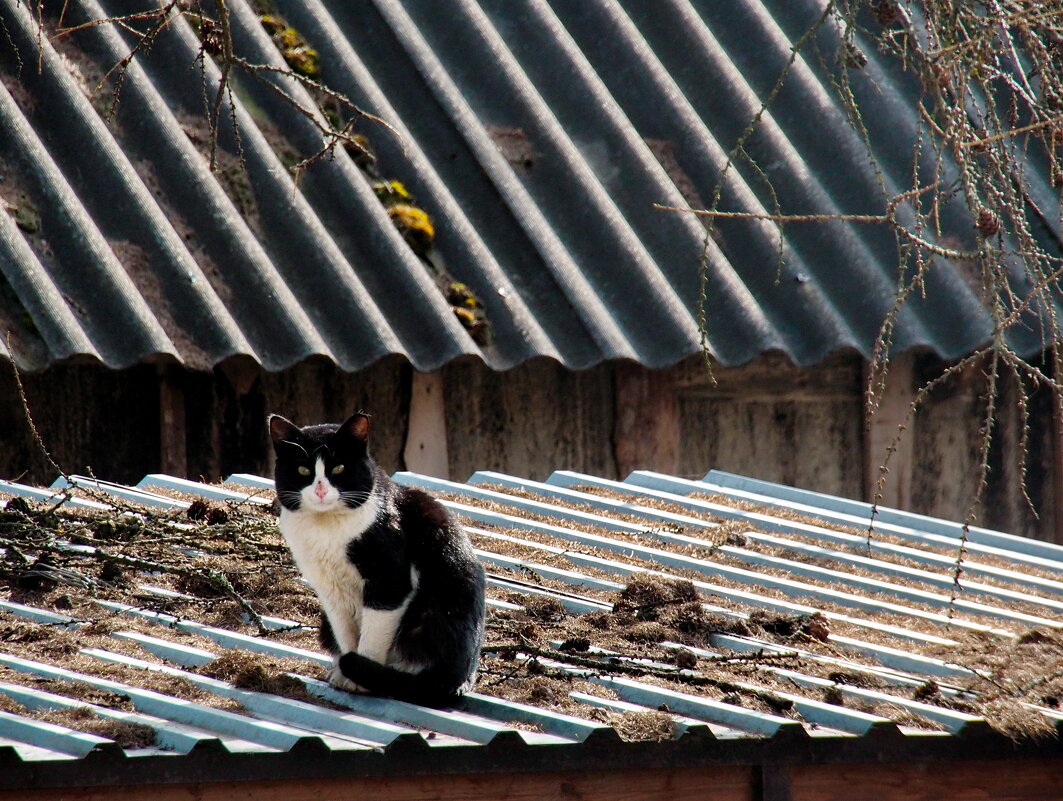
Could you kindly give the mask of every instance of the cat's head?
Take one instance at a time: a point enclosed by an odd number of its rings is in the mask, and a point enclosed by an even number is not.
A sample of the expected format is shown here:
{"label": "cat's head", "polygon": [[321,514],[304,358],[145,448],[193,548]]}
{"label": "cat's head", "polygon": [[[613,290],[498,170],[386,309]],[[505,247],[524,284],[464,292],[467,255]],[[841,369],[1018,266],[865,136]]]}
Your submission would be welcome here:
{"label": "cat's head", "polygon": [[272,415],[268,420],[270,433],[276,455],[275,478],[277,497],[286,509],[321,513],[341,511],[346,508],[357,508],[367,501],[373,488],[373,470],[368,451],[369,415],[358,411],[341,425],[328,424],[299,427],[279,415]]}

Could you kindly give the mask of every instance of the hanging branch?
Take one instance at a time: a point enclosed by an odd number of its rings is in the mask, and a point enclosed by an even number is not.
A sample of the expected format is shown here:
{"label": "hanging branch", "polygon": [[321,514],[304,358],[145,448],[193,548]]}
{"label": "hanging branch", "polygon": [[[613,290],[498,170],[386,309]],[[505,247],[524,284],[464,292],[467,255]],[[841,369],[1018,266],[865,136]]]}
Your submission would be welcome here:
{"label": "hanging branch", "polygon": [[[897,294],[874,342],[865,393],[868,418],[877,410],[887,372],[894,331],[901,310],[910,298],[926,296],[928,275],[945,261],[975,271],[992,329],[990,342],[919,389],[880,466],[867,542],[868,549],[891,455],[932,391],[973,363],[984,363],[986,414],[979,429],[978,465],[964,527],[965,537],[985,495],[996,417],[1001,412],[999,370],[1004,366],[1015,375],[1016,404],[1022,428],[1018,444],[1018,473],[1024,482],[1028,457],[1030,394],[1042,386],[1052,392],[1057,413],[1063,420],[1057,344],[1063,341],[1056,308],[1063,295],[1063,198],[1053,211],[1030,188],[1038,158],[1047,166],[1049,183],[1057,190],[1063,185],[1063,4],[1059,0],[1037,3],[1001,0],[975,4],[940,0],[828,0],[793,44],[789,58],[728,155],[707,210],[658,205],[659,210],[703,216],[711,230],[718,220],[757,220],[777,225],[781,239],[784,225],[837,223],[888,226],[897,240],[898,270]],[[801,60],[818,62],[864,146],[883,193],[883,213],[784,213],[767,171],[752,163],[754,176],[769,187],[770,213],[718,208],[731,166],[751,161],[746,144],[761,125],[794,66]],[[912,144],[911,190],[890,196],[861,107],[848,77],[869,67],[871,51],[879,62],[890,61],[918,79],[921,92],[912,104],[918,122]],[[1010,332],[1038,325],[1054,367],[1052,376],[1010,349]],[[943,238],[966,232],[944,231],[944,211],[949,205],[952,216],[961,204],[967,209],[976,244],[968,248]],[[698,317],[704,352],[709,348],[706,320],[707,251],[698,263],[701,288]],[[960,592],[964,544],[961,540],[953,591]],[[1020,490],[1032,515],[1037,514],[1025,485]]]}

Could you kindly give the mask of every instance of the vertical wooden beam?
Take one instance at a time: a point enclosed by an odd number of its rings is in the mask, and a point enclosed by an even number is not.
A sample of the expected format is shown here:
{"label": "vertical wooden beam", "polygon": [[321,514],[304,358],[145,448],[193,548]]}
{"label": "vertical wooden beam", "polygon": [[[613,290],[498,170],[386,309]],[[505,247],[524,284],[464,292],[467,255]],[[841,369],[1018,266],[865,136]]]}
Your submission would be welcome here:
{"label": "vertical wooden beam", "polygon": [[[864,479],[865,499],[874,503],[883,464],[887,464],[887,472],[879,505],[908,511],[911,507],[913,466],[914,462],[913,421],[909,420],[903,433],[899,427],[904,424],[915,393],[914,358],[910,352],[891,357],[885,384],[878,406],[872,415],[866,395],[864,401],[865,424],[864,461]],[[886,461],[891,447],[893,452]]]}
{"label": "vertical wooden beam", "polygon": [[674,474],[678,470],[680,451],[680,428],[678,399],[674,383],[674,372],[670,370],[650,370],[636,364],[624,362],[615,366],[615,410],[614,449],[619,477],[624,478],[634,470],[645,469]]}
{"label": "vertical wooden beam", "polygon": [[172,366],[160,366],[158,372],[159,384],[160,434],[160,461],[159,468],[161,472],[184,478],[187,474],[187,423],[184,390],[180,380],[179,368]]}
{"label": "vertical wooden beam", "polygon": [[790,777],[790,765],[774,760],[768,759],[759,766],[759,770],[755,773],[759,786],[754,796],[761,801],[793,801]]}
{"label": "vertical wooden beam", "polygon": [[413,375],[409,411],[409,424],[403,456],[407,470],[439,478],[449,478],[449,458],[448,454],[443,375],[439,371],[428,373],[414,371]]}

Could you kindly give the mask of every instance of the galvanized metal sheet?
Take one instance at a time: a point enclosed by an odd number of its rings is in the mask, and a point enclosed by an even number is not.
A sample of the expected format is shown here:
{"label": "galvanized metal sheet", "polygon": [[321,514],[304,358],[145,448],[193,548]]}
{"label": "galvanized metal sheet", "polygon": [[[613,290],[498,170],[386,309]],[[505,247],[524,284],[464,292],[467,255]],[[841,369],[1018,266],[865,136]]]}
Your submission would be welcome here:
{"label": "galvanized metal sheet", "polygon": [[[546,484],[495,473],[476,473],[468,483],[450,482],[402,472],[393,479],[470,501],[443,501],[453,512],[493,528],[468,527],[487,570],[495,607],[517,612],[534,597],[556,600],[574,614],[606,612],[629,576],[641,573],[674,580],[668,569],[682,568],[728,581],[691,580],[707,613],[747,621],[758,607],[795,615],[817,615],[868,632],[868,640],[828,632],[826,651],[718,631],[701,648],[662,641],[664,651],[688,649],[701,659],[742,658],[742,654],[797,657],[796,664],[765,662],[762,674],[729,683],[742,692],[766,694],[790,706],[787,716],[746,708],[727,699],[668,689],[649,680],[535,656],[543,667],[594,683],[609,692],[603,697],[572,691],[586,716],[496,697],[485,687],[445,710],[342,692],[313,676],[289,673],[332,708],[241,687],[196,671],[221,655],[211,646],[303,659],[327,670],[332,658],[310,649],[113,600],[97,599],[101,608],[156,625],[150,632],[106,628],[112,643],[80,648],[79,657],[178,678],[202,691],[240,703],[239,711],[228,711],[69,668],[54,654],[36,661],[0,651],[0,666],[46,682],[0,681],[0,694],[28,709],[28,715],[0,713],[0,745],[9,745],[23,762],[78,759],[95,752],[125,756],[190,755],[204,748],[267,754],[314,748],[335,753],[404,748],[489,748],[496,754],[509,749],[548,746],[609,748],[621,741],[617,730],[595,717],[598,711],[669,714],[674,737],[697,736],[720,740],[810,736],[839,740],[897,738],[912,731],[860,705],[891,704],[935,723],[945,735],[990,737],[985,719],[963,710],[926,702],[913,692],[928,685],[958,706],[974,692],[961,686],[977,674],[970,667],[949,663],[950,635],[962,629],[1010,638],[1031,625],[1060,626],[1051,586],[1002,591],[986,604],[962,599],[944,614],[935,593],[893,582],[892,576],[915,580],[932,568],[890,573],[898,565],[867,556],[855,562],[845,540],[828,547],[808,545],[808,527],[749,533],[750,545],[734,546],[707,540],[718,524],[717,506],[666,491],[558,472]],[[123,509],[186,509],[189,497],[246,504],[243,492],[151,474],[135,488],[72,476],[73,489],[121,499]],[[113,741],[33,718],[33,711],[81,708],[105,718],[143,725],[155,733],[154,746],[121,750]],[[59,611],[7,599],[0,602],[0,616],[33,625],[77,628],[84,623]],[[117,693],[131,700],[133,711],[107,709],[64,694],[63,680]],[[591,644],[587,651],[626,667],[683,673],[676,665],[618,654]],[[148,583],[137,586],[137,594],[177,602],[190,596]],[[875,619],[881,614],[943,625],[937,634]],[[791,547],[818,560],[813,566],[756,550]],[[269,478],[232,475],[227,484],[270,490]],[[689,491],[704,485],[653,475],[653,485]],[[934,646],[939,655],[929,656],[903,648],[904,641]],[[299,622],[273,616],[265,620],[268,630],[298,626]],[[616,496],[594,495],[571,487],[597,484]],[[682,513],[659,507],[660,500],[685,500]],[[1008,630],[963,618],[995,616]],[[174,636],[179,631],[204,637],[194,646]],[[751,528],[770,518],[766,508],[747,520]],[[1054,722],[1063,719],[1056,710],[1031,707]],[[147,657],[132,656],[118,644],[138,645]],[[865,676],[872,685],[826,677]],[[57,542],[56,547],[92,550],[90,546]],[[1045,618],[1025,611],[1039,603]],[[753,569],[734,567],[735,559],[745,559]],[[825,674],[809,669],[812,662],[824,666]],[[782,683],[768,686],[768,674]],[[558,567],[558,556],[572,567]]]}

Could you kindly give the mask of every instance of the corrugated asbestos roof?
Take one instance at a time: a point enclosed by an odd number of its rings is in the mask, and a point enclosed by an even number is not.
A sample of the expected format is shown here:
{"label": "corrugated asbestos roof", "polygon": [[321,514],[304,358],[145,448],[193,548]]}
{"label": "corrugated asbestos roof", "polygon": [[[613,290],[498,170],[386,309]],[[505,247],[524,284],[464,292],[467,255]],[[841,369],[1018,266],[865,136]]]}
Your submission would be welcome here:
{"label": "corrugated asbestos roof", "polygon": [[[94,603],[106,626],[22,600],[0,599],[0,664],[9,678],[0,684],[0,788],[25,786],[24,781],[94,783],[118,760],[125,774],[206,780],[234,777],[225,755],[241,755],[241,776],[306,775],[296,763],[313,754],[315,770],[414,772],[539,767],[546,769],[620,763],[636,744],[646,765],[674,759],[748,762],[759,747],[837,759],[915,758],[958,747],[957,753],[1058,753],[1058,740],[1006,742],[974,708],[980,692],[992,690],[996,667],[963,663],[957,641],[1003,642],[1008,651],[1057,641],[1063,625],[1063,547],[975,527],[969,531],[962,592],[951,606],[952,566],[963,528],[956,523],[881,509],[869,544],[865,544],[868,505],[714,471],[699,482],[639,471],[621,483],[560,470],[542,484],[496,473],[476,473],[465,484],[399,472],[395,481],[432,490],[465,521],[489,576],[489,607],[495,620],[517,620],[535,604],[550,603],[576,617],[608,614],[616,592],[638,575],[691,580],[705,612],[719,616],[703,647],[687,647],[701,671],[718,659],[747,660],[757,668],[714,697],[659,678],[694,674],[669,662],[622,656],[588,643],[539,658],[540,670],[591,683],[594,693],[575,687],[565,699],[508,700],[496,688],[507,679],[488,677],[453,710],[440,710],[334,690],[316,675],[292,674],[309,695],[330,703],[324,706],[212,677],[200,669],[232,651],[296,658],[322,669],[331,663],[321,652],[291,644],[307,622],[263,616],[264,637],[246,625],[219,626],[165,612],[166,604],[191,597],[162,587],[146,562],[125,573],[131,604],[99,598]],[[50,504],[106,510],[109,498],[129,520],[140,509],[185,511],[198,499],[235,509],[269,505],[271,480],[236,474],[222,487],[151,474],[133,488],[71,475],[48,490],[0,482],[0,492]],[[41,719],[46,712],[71,709],[148,729],[149,740],[123,749],[112,739]],[[32,627],[90,632],[97,638],[77,652],[29,658],[12,644],[33,642]],[[83,526],[69,526],[70,539],[51,543],[72,553],[104,548],[121,555],[132,541],[114,533],[87,537]],[[1058,731],[1063,715],[1049,675],[1038,703],[1015,699],[1010,706]],[[622,743],[620,720],[635,712],[669,723],[650,743]],[[727,628],[767,612],[806,627],[777,636]],[[170,677],[202,694],[200,700],[140,686],[146,675]],[[607,661],[616,671],[581,667],[579,655]],[[119,682],[103,668],[108,664],[134,669]],[[14,526],[23,514],[10,505],[3,520]],[[63,767],[92,755],[96,759],[77,772]],[[681,652],[679,643],[658,642],[664,653]],[[178,562],[186,545],[176,542],[169,546]],[[766,709],[753,701],[768,696],[776,706]]]}
{"label": "corrugated asbestos roof", "polygon": [[[471,353],[498,370],[544,355],[575,369],[625,357],[652,367],[666,366],[700,349],[696,311],[704,230],[693,216],[654,210],[652,203],[705,206],[730,149],[789,58],[791,43],[820,16],[821,0],[459,0],[441,11],[431,0],[276,0],[277,9],[319,55],[320,80],[392,126],[360,123],[376,154],[377,178],[402,183],[435,225],[428,263],[407,246],[365,175],[342,149],[294,182],[287,166],[321,148],[320,131],[276,93],[241,78],[235,96],[239,146],[223,120],[220,173],[207,169],[203,99],[219,78],[214,63],[197,64],[198,40],[183,18],[171,25],[125,74],[115,123],[103,122],[111,98],[91,88],[132,46],[114,26],[91,27],[54,39],[55,20],[46,16],[43,37],[28,3],[1,1],[0,194],[13,213],[0,215],[0,316],[14,334],[16,360],[27,369],[82,355],[116,368],[163,356],[200,369],[242,354],[275,371],[318,354],[354,371],[390,354],[402,354],[424,371]],[[895,244],[888,230],[839,223],[787,227],[785,265],[777,267],[777,229],[764,223],[728,221],[708,246],[708,345],[723,364],[742,363],[776,348],[804,365],[842,347],[868,354],[897,286]],[[787,213],[881,213],[882,192],[863,145],[848,126],[817,59],[801,57],[748,149],[772,182]],[[913,299],[899,316],[894,348],[925,346],[947,358],[966,353],[986,341],[990,323],[963,273],[942,264],[927,278],[926,299]],[[868,48],[868,65],[852,77],[889,194],[908,184],[915,113],[902,99],[911,87]],[[249,1],[230,3],[237,50],[251,61],[283,68],[284,61]],[[720,208],[759,212],[771,207],[762,180],[744,163],[729,171]],[[483,303],[491,342],[481,349],[444,295],[448,281],[464,282]],[[64,7],[67,24],[142,11],[143,3],[89,0]],[[964,241],[972,224],[958,204],[943,213],[943,228]],[[1042,334],[1034,324],[1014,336],[1019,352],[1038,351]],[[1030,192],[1045,209],[1056,207],[1048,183],[1031,173]],[[292,99],[315,104],[303,87],[282,82]]]}

